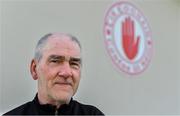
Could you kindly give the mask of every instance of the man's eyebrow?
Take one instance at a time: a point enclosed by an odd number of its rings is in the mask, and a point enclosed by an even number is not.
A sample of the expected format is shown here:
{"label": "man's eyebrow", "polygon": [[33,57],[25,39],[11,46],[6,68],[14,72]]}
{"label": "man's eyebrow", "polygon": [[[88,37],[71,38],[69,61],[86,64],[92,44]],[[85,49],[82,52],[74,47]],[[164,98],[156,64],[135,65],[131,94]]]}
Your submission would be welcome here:
{"label": "man's eyebrow", "polygon": [[50,55],[48,59],[65,59],[65,56],[55,55]]}
{"label": "man's eyebrow", "polygon": [[79,62],[81,64],[82,61],[81,58],[76,58],[72,57],[71,56],[70,61],[77,62]]}
{"label": "man's eyebrow", "polygon": [[[50,55],[48,59],[60,59],[65,60],[66,59],[67,60],[65,56],[55,55]],[[73,61],[81,62],[81,58],[74,57],[70,57],[71,58],[68,60]]]}
{"label": "man's eyebrow", "polygon": [[70,60],[75,61],[81,61],[81,58],[70,57]]}

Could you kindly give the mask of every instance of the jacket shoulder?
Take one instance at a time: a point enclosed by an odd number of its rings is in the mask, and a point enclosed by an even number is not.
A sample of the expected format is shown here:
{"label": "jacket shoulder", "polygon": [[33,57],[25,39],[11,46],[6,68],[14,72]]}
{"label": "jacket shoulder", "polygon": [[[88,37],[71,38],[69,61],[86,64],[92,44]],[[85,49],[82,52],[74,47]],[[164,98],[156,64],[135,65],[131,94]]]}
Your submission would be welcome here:
{"label": "jacket shoulder", "polygon": [[29,110],[31,106],[31,102],[28,102],[20,106],[9,111],[2,115],[25,115],[28,111],[26,110]]}
{"label": "jacket shoulder", "polygon": [[74,104],[75,106],[74,109],[75,107],[77,112],[77,110],[81,112],[82,114],[79,115],[104,115],[104,113],[102,112],[96,107],[92,105],[83,104],[78,102],[74,100]]}

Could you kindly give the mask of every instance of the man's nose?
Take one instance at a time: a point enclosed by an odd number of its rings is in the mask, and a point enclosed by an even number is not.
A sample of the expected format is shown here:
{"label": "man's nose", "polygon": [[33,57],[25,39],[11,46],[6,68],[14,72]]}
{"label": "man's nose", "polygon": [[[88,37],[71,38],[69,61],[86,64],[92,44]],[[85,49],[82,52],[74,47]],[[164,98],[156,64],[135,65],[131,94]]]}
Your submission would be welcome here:
{"label": "man's nose", "polygon": [[61,69],[60,67],[58,75],[61,77],[67,78],[72,76],[72,72],[69,62],[65,62],[61,65]]}

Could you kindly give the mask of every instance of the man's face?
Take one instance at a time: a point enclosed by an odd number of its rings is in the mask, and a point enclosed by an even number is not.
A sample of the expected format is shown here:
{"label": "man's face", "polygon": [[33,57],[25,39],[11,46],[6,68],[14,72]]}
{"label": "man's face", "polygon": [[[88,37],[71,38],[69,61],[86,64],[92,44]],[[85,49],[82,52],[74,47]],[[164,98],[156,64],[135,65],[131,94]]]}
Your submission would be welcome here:
{"label": "man's face", "polygon": [[73,41],[68,37],[63,36],[65,37],[57,38],[59,37],[54,37],[53,39],[49,39],[42,51],[42,57],[38,63],[37,64],[37,68],[36,68],[38,80],[38,92],[46,99],[50,102],[59,101],[57,102],[65,103],[69,102],[72,96],[76,93],[79,83],[80,79],[81,67],[80,57],[81,57],[80,53],[80,49],[77,43]]}

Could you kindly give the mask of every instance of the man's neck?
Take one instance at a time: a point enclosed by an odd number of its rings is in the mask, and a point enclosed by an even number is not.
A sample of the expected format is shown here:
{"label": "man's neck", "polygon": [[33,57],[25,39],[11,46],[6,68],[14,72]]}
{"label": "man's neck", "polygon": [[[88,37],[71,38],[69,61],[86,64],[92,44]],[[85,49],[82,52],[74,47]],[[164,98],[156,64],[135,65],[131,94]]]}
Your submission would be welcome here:
{"label": "man's neck", "polygon": [[55,106],[56,106],[57,109],[62,105],[61,102],[53,100],[54,99],[49,99],[51,98],[47,96],[47,97],[43,95],[42,96],[39,92],[38,94],[38,100],[41,105],[48,104]]}

